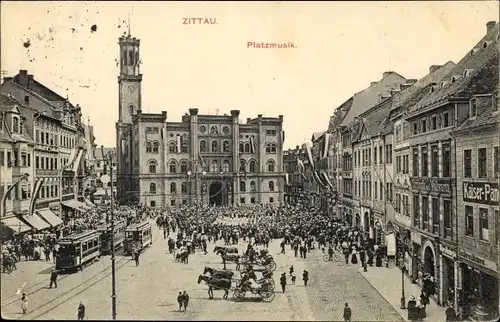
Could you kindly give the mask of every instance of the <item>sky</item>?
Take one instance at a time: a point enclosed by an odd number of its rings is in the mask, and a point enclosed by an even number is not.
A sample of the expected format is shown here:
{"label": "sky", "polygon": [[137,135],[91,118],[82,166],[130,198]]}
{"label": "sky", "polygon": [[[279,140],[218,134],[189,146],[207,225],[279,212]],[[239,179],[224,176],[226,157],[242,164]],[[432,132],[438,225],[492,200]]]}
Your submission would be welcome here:
{"label": "sky", "polygon": [[[363,90],[373,81],[379,81],[384,71],[394,71],[407,78],[421,78],[428,73],[430,65],[443,64],[450,60],[457,62],[486,34],[486,23],[499,18],[499,6],[497,1],[365,2],[129,2],[124,1],[110,2],[39,2],[1,1],[1,68],[7,76],[14,76],[21,69],[27,69],[34,78],[81,107],[85,120],[89,119],[94,128],[97,145],[115,146],[115,123],[118,117],[118,39],[130,28],[132,36],[141,39],[142,108],[147,114],[168,111],[168,120],[178,122],[189,108],[199,108],[201,114],[228,114],[231,109],[239,109],[241,121],[261,115],[273,117],[284,114],[285,149],[294,147],[310,139],[313,132],[321,132],[327,129],[329,118],[336,108],[356,92]],[[293,43],[296,48],[247,48],[248,42]],[[184,24],[184,18],[216,18],[216,24]]]}

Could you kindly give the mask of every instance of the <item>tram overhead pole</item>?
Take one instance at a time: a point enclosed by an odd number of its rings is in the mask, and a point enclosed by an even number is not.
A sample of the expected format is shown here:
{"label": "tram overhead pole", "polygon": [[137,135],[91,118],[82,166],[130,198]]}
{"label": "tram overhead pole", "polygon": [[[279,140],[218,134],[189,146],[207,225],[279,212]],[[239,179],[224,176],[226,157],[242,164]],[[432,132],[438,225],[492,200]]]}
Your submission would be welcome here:
{"label": "tram overhead pole", "polygon": [[101,146],[101,150],[103,155],[104,162],[109,164],[109,175],[103,175],[101,178],[101,182],[106,185],[111,182],[110,204],[111,230],[111,239],[110,243],[111,249],[111,266],[112,288],[112,292],[111,296],[112,300],[112,320],[116,320],[117,313],[116,310],[116,276],[115,253],[115,218],[114,211],[113,176],[113,168],[114,150],[110,151],[105,155],[103,146]]}

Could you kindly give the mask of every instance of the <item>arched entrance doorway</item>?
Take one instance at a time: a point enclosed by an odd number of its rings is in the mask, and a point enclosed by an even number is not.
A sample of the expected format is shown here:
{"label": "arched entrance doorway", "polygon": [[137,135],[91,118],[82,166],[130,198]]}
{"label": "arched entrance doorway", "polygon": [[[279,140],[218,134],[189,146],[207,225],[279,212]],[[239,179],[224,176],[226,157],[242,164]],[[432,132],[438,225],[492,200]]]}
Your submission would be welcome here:
{"label": "arched entrance doorway", "polygon": [[355,226],[358,226],[359,228],[360,224],[360,220],[361,222],[360,217],[361,216],[357,213],[356,212],[355,219]]}
{"label": "arched entrance doorway", "polygon": [[433,251],[430,246],[427,246],[424,251],[424,273],[427,273],[431,275],[432,276],[434,276],[435,266],[435,262],[434,255]]}
{"label": "arched entrance doorway", "polygon": [[209,187],[209,206],[214,206],[212,205],[218,206],[222,205],[223,201],[223,188],[222,183],[217,181],[218,182],[213,182]]}
{"label": "arched entrance doorway", "polygon": [[364,230],[367,231],[369,230],[370,224],[369,220],[369,216],[368,212],[365,212],[364,215]]}

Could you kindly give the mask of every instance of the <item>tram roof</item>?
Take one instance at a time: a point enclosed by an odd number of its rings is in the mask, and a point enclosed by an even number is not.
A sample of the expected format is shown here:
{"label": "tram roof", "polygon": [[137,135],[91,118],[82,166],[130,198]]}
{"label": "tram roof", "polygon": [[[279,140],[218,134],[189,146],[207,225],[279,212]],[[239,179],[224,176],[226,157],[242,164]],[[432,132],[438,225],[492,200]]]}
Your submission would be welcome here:
{"label": "tram roof", "polygon": [[[97,230],[103,232],[101,231],[106,231],[111,228],[112,224],[110,223],[107,224],[105,223],[103,224],[97,228]],[[126,225],[126,221],[124,220],[120,220],[115,222],[115,228],[117,227]]]}
{"label": "tram roof", "polygon": [[99,234],[99,231],[95,230],[90,230],[92,231],[87,231],[80,233],[74,234],[64,237],[60,240],[60,242],[71,241],[73,241],[86,238],[96,234]]}
{"label": "tram roof", "polygon": [[127,227],[126,230],[127,231],[135,231],[140,230],[146,227],[150,226],[152,225],[148,222],[147,221],[140,223],[136,224],[132,224]]}

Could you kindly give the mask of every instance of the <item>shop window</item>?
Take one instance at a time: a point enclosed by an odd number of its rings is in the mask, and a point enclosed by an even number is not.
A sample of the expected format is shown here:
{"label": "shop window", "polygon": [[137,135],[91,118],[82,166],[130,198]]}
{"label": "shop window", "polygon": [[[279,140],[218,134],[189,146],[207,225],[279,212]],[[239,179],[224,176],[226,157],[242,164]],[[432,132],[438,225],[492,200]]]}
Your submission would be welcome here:
{"label": "shop window", "polygon": [[479,208],[479,219],[480,239],[488,242],[489,238],[488,213],[488,209],[484,208]]}
{"label": "shop window", "polygon": [[473,237],[474,231],[474,224],[473,211],[473,207],[469,206],[465,206],[465,220],[466,218],[465,229],[466,229],[465,234],[467,236]]}
{"label": "shop window", "polygon": [[269,203],[273,203],[274,202],[274,198],[273,197],[269,197]]}

